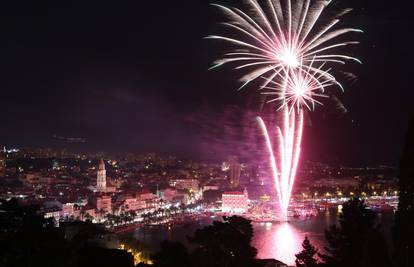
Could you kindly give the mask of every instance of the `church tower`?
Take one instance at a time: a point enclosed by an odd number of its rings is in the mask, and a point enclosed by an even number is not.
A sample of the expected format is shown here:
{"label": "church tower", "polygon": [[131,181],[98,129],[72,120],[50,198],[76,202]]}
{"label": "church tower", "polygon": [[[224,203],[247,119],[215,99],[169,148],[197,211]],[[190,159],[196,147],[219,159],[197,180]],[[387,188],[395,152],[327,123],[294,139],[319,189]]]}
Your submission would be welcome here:
{"label": "church tower", "polygon": [[97,190],[100,191],[106,191],[106,175],[105,164],[102,158],[99,165],[99,168],[97,172]]}

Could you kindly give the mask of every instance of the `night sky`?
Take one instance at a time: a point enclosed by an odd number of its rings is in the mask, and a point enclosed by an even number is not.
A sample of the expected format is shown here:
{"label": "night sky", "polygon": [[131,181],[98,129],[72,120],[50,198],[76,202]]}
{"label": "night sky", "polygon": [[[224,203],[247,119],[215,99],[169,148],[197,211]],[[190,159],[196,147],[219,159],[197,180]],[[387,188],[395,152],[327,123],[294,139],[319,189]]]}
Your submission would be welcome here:
{"label": "night sky", "polygon": [[[67,148],[73,151],[143,152],[149,151],[195,158],[212,159],[248,151],[249,135],[258,132],[247,130],[253,127],[257,108],[254,87],[238,93],[238,79],[244,72],[233,71],[231,66],[209,71],[210,64],[231,46],[202,38],[208,35],[221,33],[223,29],[217,24],[225,18],[205,0],[177,1],[135,1],[111,1],[110,5],[102,1],[8,1],[0,6],[1,49],[0,54],[1,80],[0,145]],[[351,64],[345,68],[359,76],[356,83],[345,83],[345,94],[337,90],[336,95],[344,104],[348,111],[345,115],[330,102],[307,116],[303,149],[303,159],[338,164],[358,165],[375,164],[397,164],[404,141],[405,131],[414,112],[413,66],[414,58],[412,52],[413,10],[408,1],[394,6],[394,1],[354,0],[334,1],[333,5],[355,7],[354,12],[343,19],[344,25],[361,28],[366,32],[357,37],[362,43],[351,52],[363,60],[363,65]],[[87,143],[67,143],[52,136],[87,138]],[[218,0],[217,3],[240,6],[241,1]]]}

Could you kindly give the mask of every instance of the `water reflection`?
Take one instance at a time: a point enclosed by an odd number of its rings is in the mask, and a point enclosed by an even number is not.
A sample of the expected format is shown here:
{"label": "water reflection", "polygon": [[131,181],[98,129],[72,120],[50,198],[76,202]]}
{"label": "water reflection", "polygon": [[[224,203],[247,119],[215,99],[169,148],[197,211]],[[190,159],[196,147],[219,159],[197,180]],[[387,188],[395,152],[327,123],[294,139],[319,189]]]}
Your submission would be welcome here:
{"label": "water reflection", "polygon": [[305,227],[297,225],[293,223],[289,223],[285,222],[286,223],[260,224],[254,226],[255,234],[253,244],[258,250],[257,258],[274,258],[293,266],[295,262],[295,254],[301,251],[302,247],[301,245],[305,237],[308,236],[313,244],[318,247],[321,239],[321,235],[301,230]]}
{"label": "water reflection", "polygon": [[[301,221],[294,221],[287,223],[253,223],[254,235],[252,245],[256,247],[258,251],[258,258],[274,258],[290,265],[294,265],[295,255],[302,250],[301,244],[306,235],[311,240],[312,244],[321,249],[325,245],[324,234],[324,230],[331,225],[337,223],[337,213],[332,211],[323,213],[309,220]],[[176,225],[170,230],[166,227],[156,227],[140,228],[132,234],[154,252],[158,250],[161,242],[165,239],[182,242],[188,246],[190,246],[186,237],[193,235],[196,229],[202,228],[212,223],[212,219],[207,220],[201,220],[190,224],[182,225]],[[393,223],[393,214],[381,216],[381,224],[388,230]],[[385,236],[390,243],[391,240],[391,233],[386,231]]]}

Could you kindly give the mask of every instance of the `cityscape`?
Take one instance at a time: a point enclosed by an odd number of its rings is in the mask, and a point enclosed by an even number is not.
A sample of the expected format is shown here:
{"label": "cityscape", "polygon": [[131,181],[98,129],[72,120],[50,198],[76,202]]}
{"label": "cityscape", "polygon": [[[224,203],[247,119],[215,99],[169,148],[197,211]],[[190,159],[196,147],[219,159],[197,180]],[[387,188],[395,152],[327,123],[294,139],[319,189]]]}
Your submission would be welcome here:
{"label": "cityscape", "polygon": [[179,1],[73,2],[7,2],[1,9],[2,45],[0,65],[3,75],[0,83],[2,90],[0,145],[0,266],[136,267],[414,267],[414,112],[410,62],[414,59],[411,51],[412,3],[396,4],[388,1],[326,0],[183,0]]}
{"label": "cityscape", "polygon": [[[0,195],[2,199],[17,198],[40,206],[46,218],[52,218],[57,226],[62,222],[78,220],[90,220],[94,223],[104,223],[107,228],[123,230],[124,226],[138,227],[142,224],[166,224],[176,220],[191,220],[198,216],[242,214],[252,220],[259,222],[274,222],[282,220],[275,209],[277,197],[271,186],[271,174],[268,166],[251,165],[239,161],[236,156],[229,156],[228,160],[216,163],[207,163],[178,159],[172,156],[163,157],[154,153],[142,154],[130,154],[108,158],[105,153],[82,155],[50,149],[4,149],[2,153],[0,174],[4,177]],[[383,212],[394,212],[398,204],[398,185],[396,168],[386,166],[358,168],[346,167],[332,167],[327,164],[308,162],[298,172],[299,181],[296,185],[289,211],[289,218],[305,219],[313,216],[321,210],[340,209],[342,204],[355,196],[365,199],[369,208]]]}
{"label": "cityscape", "polygon": [[[106,153],[81,154],[71,153],[66,150],[42,149],[10,149],[4,148],[1,154],[1,173],[3,181],[0,198],[6,200],[17,199],[25,203],[37,205],[42,216],[52,220],[55,227],[67,227],[76,222],[89,222],[104,227],[110,235],[116,234],[130,233],[144,227],[165,227],[169,229],[186,225],[196,221],[235,215],[242,216],[257,224],[271,224],[283,221],[277,208],[277,195],[272,189],[271,169],[267,165],[250,165],[241,161],[235,156],[229,156],[225,162],[207,163],[179,159],[173,156],[161,156],[154,153],[142,154],[128,154],[121,156],[110,156]],[[397,172],[395,168],[387,166],[356,168],[340,166],[334,167],[322,163],[306,162],[298,172],[298,181],[293,192],[292,199],[288,212],[288,221],[306,221],[325,212],[341,212],[342,206],[345,202],[355,197],[363,198],[368,208],[378,213],[392,214],[396,211],[398,204],[398,187]],[[121,249],[124,245],[121,240],[112,241],[111,246]],[[147,263],[151,260],[138,257],[137,261]]]}

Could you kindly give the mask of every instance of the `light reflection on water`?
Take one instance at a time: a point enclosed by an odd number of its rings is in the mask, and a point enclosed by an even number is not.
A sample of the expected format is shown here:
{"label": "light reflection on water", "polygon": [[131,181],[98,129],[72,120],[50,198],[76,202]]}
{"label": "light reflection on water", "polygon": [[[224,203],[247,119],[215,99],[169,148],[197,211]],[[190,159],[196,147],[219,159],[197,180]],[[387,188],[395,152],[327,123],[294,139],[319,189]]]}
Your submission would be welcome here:
{"label": "light reflection on water", "polygon": [[[256,247],[258,251],[257,258],[273,258],[290,265],[294,265],[295,255],[302,250],[301,245],[306,235],[310,239],[311,243],[322,251],[325,245],[324,234],[324,230],[337,222],[337,213],[332,211],[320,214],[312,219],[301,221],[295,221],[284,223],[253,223],[254,235],[252,245]],[[194,231],[212,223],[212,219],[204,219],[190,224],[174,226],[170,231],[165,227],[153,227],[137,229],[133,236],[148,246],[151,251],[157,251],[161,242],[165,239],[175,241],[179,241],[191,246],[187,241],[187,236],[193,235]],[[388,229],[392,222],[393,215],[384,217],[383,223]]]}
{"label": "light reflection on water", "polygon": [[[274,258],[290,265],[294,265],[295,255],[302,250],[301,245],[306,235],[315,246],[320,248],[324,246],[324,238],[323,233],[326,227],[336,222],[336,213],[325,213],[317,216],[309,220],[301,221],[294,221],[285,223],[253,223],[254,235],[252,245],[256,247],[258,251],[257,258]],[[189,245],[186,237],[192,235],[196,229],[201,228],[212,223],[212,219],[205,219],[200,221],[192,223],[188,225],[182,225],[174,226],[170,231],[165,227],[154,227],[145,229],[138,229],[134,234],[135,237],[143,242],[153,251],[158,250],[160,242],[166,239],[169,240],[179,241]],[[219,218],[215,218],[217,221]]]}
{"label": "light reflection on water", "polygon": [[302,249],[302,243],[306,235],[308,237],[313,245],[322,251],[325,245],[324,234],[324,230],[337,222],[337,213],[328,211],[308,220],[274,223],[254,223],[254,233],[253,244],[258,250],[257,258],[274,258],[290,265],[295,265],[295,254],[299,253]]}
{"label": "light reflection on water", "polygon": [[256,224],[254,228],[255,230],[255,235],[253,240],[253,244],[258,250],[257,258],[274,258],[293,266],[295,262],[295,255],[302,250],[302,243],[305,237],[308,236],[313,244],[318,247],[321,247],[322,235],[321,233],[308,232],[301,229],[293,223],[284,222],[282,223],[278,223]]}

